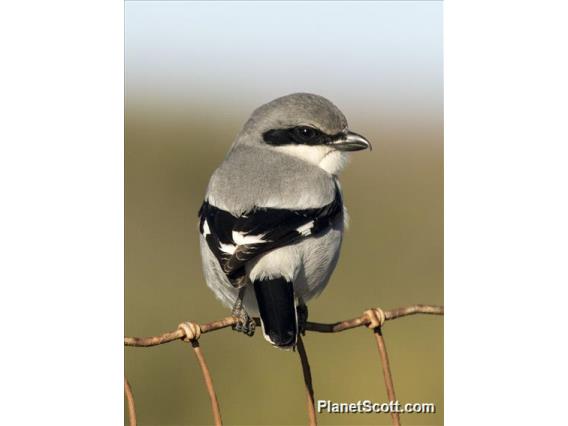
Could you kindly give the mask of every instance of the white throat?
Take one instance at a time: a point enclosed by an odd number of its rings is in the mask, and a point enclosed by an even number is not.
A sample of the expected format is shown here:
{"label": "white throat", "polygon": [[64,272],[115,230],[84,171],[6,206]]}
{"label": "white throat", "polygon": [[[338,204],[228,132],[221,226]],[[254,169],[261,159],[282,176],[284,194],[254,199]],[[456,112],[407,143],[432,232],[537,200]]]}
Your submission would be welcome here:
{"label": "white throat", "polygon": [[336,150],[327,146],[293,145],[284,145],[280,146],[274,147],[277,151],[293,156],[318,166],[327,172],[333,175],[337,175],[341,171],[348,161],[348,153]]}

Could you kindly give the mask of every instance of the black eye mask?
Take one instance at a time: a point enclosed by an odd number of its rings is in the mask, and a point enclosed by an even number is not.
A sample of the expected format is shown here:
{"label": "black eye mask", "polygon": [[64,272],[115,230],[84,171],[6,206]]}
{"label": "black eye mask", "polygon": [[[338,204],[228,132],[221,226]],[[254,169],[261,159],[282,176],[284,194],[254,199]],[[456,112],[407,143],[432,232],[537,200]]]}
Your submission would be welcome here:
{"label": "black eye mask", "polygon": [[276,146],[289,145],[326,145],[343,136],[341,133],[334,135],[329,135],[315,128],[307,126],[299,126],[295,127],[269,130],[263,133],[263,139],[267,144]]}

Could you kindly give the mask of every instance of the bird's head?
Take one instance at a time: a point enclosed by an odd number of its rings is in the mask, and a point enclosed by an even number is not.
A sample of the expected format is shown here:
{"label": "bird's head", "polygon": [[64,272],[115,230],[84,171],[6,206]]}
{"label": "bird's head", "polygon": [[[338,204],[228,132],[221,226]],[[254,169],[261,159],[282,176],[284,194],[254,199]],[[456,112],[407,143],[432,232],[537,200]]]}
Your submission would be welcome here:
{"label": "bird's head", "polygon": [[349,152],[371,148],[369,141],[362,136],[349,130],[345,116],[335,105],[328,100],[320,96],[307,93],[295,93],[274,100],[256,109],[235,141],[235,145],[243,144],[261,146],[268,149],[294,156],[318,166],[332,174],[337,174],[345,164],[348,157]]}

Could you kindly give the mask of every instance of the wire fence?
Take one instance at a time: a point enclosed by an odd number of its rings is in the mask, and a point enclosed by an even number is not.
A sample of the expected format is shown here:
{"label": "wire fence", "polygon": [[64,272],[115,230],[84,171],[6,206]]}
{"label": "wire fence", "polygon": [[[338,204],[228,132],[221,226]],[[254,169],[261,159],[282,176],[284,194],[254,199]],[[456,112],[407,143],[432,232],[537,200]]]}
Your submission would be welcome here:
{"label": "wire fence", "polygon": [[[389,402],[397,401],[386,346],[382,331],[383,324],[387,321],[410,315],[417,314],[444,315],[444,306],[424,305],[412,305],[383,311],[379,308],[370,308],[359,317],[329,324],[323,323],[307,322],[304,330],[313,332],[332,333],[344,331],[364,326],[372,330],[377,346],[381,363],[386,391]],[[124,346],[145,347],[154,346],[180,340],[191,344],[201,370],[206,388],[210,399],[213,422],[216,426],[222,425],[221,411],[214,388],[212,379],[198,339],[203,334],[229,327],[237,323],[238,319],[234,317],[228,317],[204,324],[199,324],[192,322],[184,322],[178,325],[177,329],[158,336],[146,337],[124,337]],[[317,419],[314,398],[314,391],[309,361],[301,335],[299,337],[297,347],[302,369],[306,394],[308,421],[309,426],[317,426]],[[129,422],[130,426],[136,426],[137,422],[134,398],[130,384],[125,376],[125,394],[128,405]],[[392,425],[400,426],[400,414],[396,412],[391,412]],[[260,325],[259,319],[255,318],[256,324]]]}

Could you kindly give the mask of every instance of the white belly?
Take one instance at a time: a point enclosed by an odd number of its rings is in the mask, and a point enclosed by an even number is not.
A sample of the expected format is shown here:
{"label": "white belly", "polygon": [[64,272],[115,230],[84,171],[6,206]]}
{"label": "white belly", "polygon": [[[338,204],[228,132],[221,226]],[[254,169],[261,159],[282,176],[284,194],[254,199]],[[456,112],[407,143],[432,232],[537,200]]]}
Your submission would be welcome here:
{"label": "white belly", "polygon": [[[307,238],[299,243],[274,250],[263,255],[248,264],[246,270],[251,281],[264,278],[284,277],[293,282],[296,297],[306,302],[318,295],[325,288],[338,261],[342,239],[343,227],[336,229],[331,229],[326,233],[318,237]],[[216,258],[210,251],[203,237],[200,237],[204,273],[207,284],[221,301],[228,307],[232,307],[238,295],[238,290],[233,287],[223,272]],[[249,286],[246,291],[244,299],[244,307],[250,316],[259,316],[258,308],[253,288]]]}

